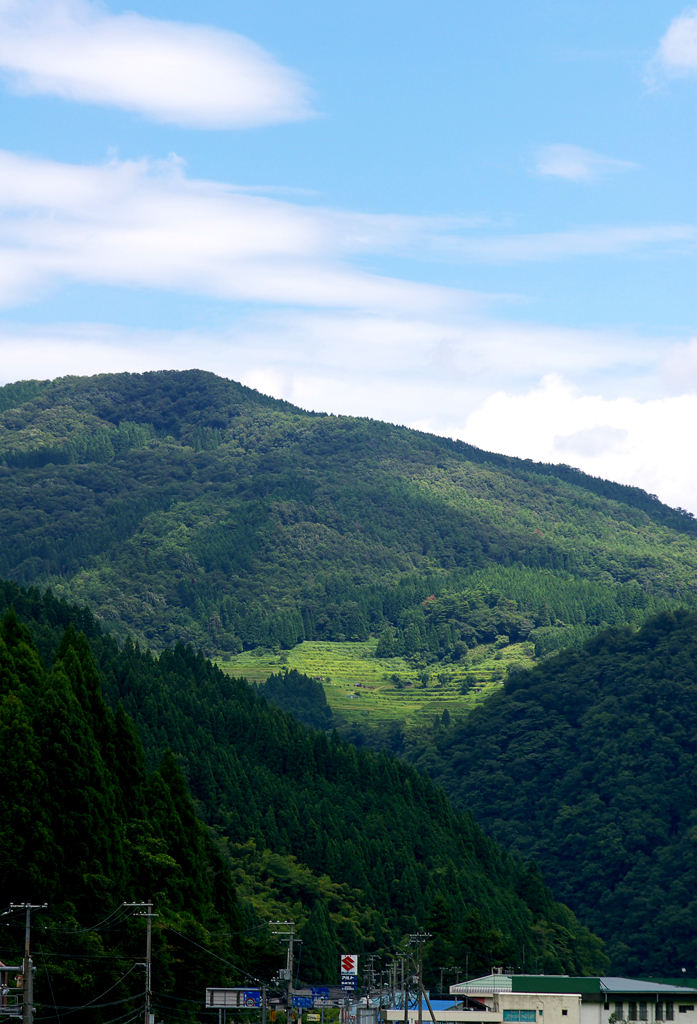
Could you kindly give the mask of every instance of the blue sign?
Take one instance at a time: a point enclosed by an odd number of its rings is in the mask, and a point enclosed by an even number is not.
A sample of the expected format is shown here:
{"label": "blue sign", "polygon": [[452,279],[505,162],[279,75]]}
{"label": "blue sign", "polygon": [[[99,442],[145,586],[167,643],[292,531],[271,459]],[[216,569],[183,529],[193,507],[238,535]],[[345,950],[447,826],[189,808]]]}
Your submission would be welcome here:
{"label": "blue sign", "polygon": [[298,1008],[311,1009],[313,1006],[313,1002],[312,997],[302,996],[293,996],[293,1005]]}
{"label": "blue sign", "polygon": [[261,1007],[261,991],[257,989],[253,990],[244,990],[244,1006],[247,1008]]}
{"label": "blue sign", "polygon": [[312,987],[311,990],[313,996],[321,997],[325,998],[329,998],[329,987]]}
{"label": "blue sign", "polygon": [[356,989],[357,985],[357,975],[352,975],[342,974],[341,979],[341,983],[342,989],[352,990]]}

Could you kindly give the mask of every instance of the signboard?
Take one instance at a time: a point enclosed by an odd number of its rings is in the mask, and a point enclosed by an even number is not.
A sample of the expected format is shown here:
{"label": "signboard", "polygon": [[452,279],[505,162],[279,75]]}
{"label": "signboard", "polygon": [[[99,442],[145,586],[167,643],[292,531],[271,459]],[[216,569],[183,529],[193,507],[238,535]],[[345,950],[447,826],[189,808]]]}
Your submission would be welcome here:
{"label": "signboard", "polygon": [[322,1015],[315,1013],[309,1013],[304,1016],[307,1021],[320,1021]]}
{"label": "signboard", "polygon": [[329,999],[329,987],[311,987],[311,992],[313,996]]}
{"label": "signboard", "polygon": [[341,975],[341,984],[342,990],[355,990],[357,987],[357,975]]}
{"label": "signboard", "polygon": [[206,1007],[255,1008],[261,1007],[261,989],[226,988],[206,988]]}
{"label": "signboard", "polygon": [[346,975],[358,975],[358,955],[354,954],[342,954],[340,958],[340,967],[342,978]]}

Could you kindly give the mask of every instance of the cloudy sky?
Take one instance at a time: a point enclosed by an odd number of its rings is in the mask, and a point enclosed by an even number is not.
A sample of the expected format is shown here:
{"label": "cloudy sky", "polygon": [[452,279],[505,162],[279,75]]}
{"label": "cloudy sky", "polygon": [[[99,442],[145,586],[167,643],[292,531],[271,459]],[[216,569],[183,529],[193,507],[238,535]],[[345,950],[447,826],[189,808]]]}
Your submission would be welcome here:
{"label": "cloudy sky", "polygon": [[312,409],[372,416],[467,440],[486,449],[579,466],[589,472],[634,484],[697,513],[696,147],[697,10],[664,0],[628,5],[625,0],[428,0],[259,0],[244,4],[221,0],[0,0],[0,382],[117,370],[202,367]]}

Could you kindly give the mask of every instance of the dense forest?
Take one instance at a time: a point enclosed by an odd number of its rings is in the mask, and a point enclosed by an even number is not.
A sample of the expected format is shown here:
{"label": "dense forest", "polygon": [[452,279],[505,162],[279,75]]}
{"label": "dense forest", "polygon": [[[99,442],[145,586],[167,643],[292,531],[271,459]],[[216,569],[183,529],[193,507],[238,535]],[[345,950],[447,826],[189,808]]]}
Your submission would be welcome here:
{"label": "dense forest", "polygon": [[[65,1014],[86,1023],[131,1017],[143,1009],[144,920],[122,903],[154,900],[158,917],[154,933],[156,1010],[169,1014],[197,1008],[211,975],[211,957],[224,957],[213,973],[229,983],[245,981],[244,969],[271,973],[281,962],[278,947],[251,907],[239,905],[225,849],[198,818],[175,755],[166,750],[155,768],[147,771],[142,746],[133,723],[120,705],[114,713],[104,702],[97,668],[87,640],[72,627],[50,631],[54,639],[63,634],[46,669],[27,627],[9,607],[0,626],[0,742],[3,750],[0,795],[0,905],[27,902],[49,905],[35,913],[32,932],[39,1020]],[[1,957],[4,963],[21,964],[24,938],[24,912],[4,915]],[[18,994],[10,987],[10,1006]]]}
{"label": "dense forest", "polygon": [[[12,606],[3,628],[2,707],[9,735],[22,735],[28,775],[15,743],[5,765],[21,798],[6,789],[2,855],[20,864],[8,902],[51,893],[44,945],[56,952],[50,926],[87,927],[127,898],[157,894],[163,977],[172,977],[179,952],[168,926],[250,971],[265,970],[279,952],[261,922],[289,916],[303,939],[303,968],[318,981],[333,977],[336,946],[384,953],[417,928],[432,931],[428,970],[468,959],[472,972],[499,964],[570,974],[601,969],[606,960],[596,934],[607,939],[614,969],[674,973],[697,962],[690,934],[694,815],[694,639],[697,608],[697,522],[645,492],[588,477],[572,469],[507,458],[391,424],[304,411],[208,373],[187,371],[22,382],[0,388],[0,568],[0,612]],[[439,714],[432,728],[367,735],[363,747],[338,736],[320,682],[283,670],[256,687],[221,672],[206,658],[262,647],[289,649],[304,639],[363,640],[377,637],[377,658],[405,657],[416,670],[457,663],[465,678],[472,648],[521,642],[542,661],[533,672],[509,672],[504,689],[462,722]],[[102,975],[71,972],[55,963],[66,1006],[98,990]],[[25,852],[14,833],[35,820],[43,840]],[[138,924],[128,920],[122,938],[108,936],[118,957]],[[61,808],[72,785],[83,794],[63,822]],[[94,820],[94,842],[70,840]],[[62,703],[54,725],[47,724],[47,709]],[[73,758],[73,733],[85,749]],[[198,897],[191,878],[206,878]]]}
{"label": "dense forest", "polygon": [[675,977],[683,967],[693,976],[697,965],[694,925],[697,885],[697,615],[686,611],[658,615],[637,631],[612,630],[595,637],[581,649],[552,656],[533,669],[509,675],[504,687],[462,722],[415,736],[402,752],[443,787],[458,807],[467,807],[486,830],[523,859],[535,858],[557,897],[572,907],[581,919],[606,939],[614,971]]}
{"label": "dense forest", "polygon": [[695,603],[697,580],[697,523],[685,512],[668,508],[646,492],[589,477],[575,470],[494,455],[454,441],[370,420],[310,413],[202,371],[104,375],[12,384],[0,389],[0,574],[26,585],[50,586],[56,594],[89,605],[110,630],[123,639],[129,635],[158,651],[179,641],[199,646],[210,655],[263,646],[291,647],[301,640],[382,638],[380,654],[400,653],[419,663],[461,660],[469,648],[489,637],[529,639],[539,655],[581,642],[608,625],[637,624],[655,612]]}
{"label": "dense forest", "polygon": [[[130,957],[142,956],[140,923],[118,911],[123,901],[155,899],[158,991],[182,1004],[211,983],[274,971],[279,951],[262,922],[285,917],[295,920],[302,943],[301,979],[335,981],[339,947],[387,954],[410,932],[427,926],[433,935],[429,950],[429,983],[435,983],[434,969],[468,956],[472,971],[534,960],[548,972],[582,973],[606,965],[601,943],[562,905],[554,901],[536,866],[514,860],[466,815],[454,813],[443,793],[411,766],[304,726],[270,703],[243,680],[229,678],[193,649],[179,645],[157,657],[129,642],[121,650],[88,611],[8,582],[0,586],[0,606],[5,609],[0,644],[0,715],[4,743],[2,873],[3,901],[48,900],[50,909],[36,916],[36,940],[46,958],[40,999],[66,1007],[84,1004],[114,983],[117,999],[131,999],[137,979],[119,982]],[[23,932],[7,933],[2,957],[15,955]],[[224,961],[212,965],[208,949]]]}

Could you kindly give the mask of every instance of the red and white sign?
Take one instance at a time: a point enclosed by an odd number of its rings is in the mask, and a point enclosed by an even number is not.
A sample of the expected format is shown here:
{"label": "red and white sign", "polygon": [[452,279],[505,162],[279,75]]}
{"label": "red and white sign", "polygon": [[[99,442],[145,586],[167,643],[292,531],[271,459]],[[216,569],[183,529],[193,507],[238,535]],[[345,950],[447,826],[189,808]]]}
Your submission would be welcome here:
{"label": "red and white sign", "polygon": [[342,954],[340,959],[341,975],[358,975],[358,955],[352,954]]}

